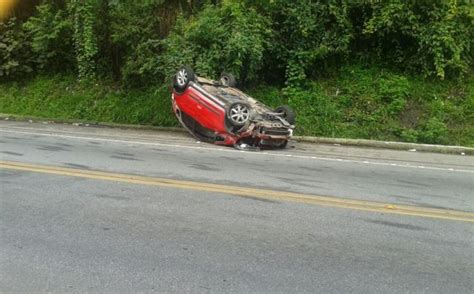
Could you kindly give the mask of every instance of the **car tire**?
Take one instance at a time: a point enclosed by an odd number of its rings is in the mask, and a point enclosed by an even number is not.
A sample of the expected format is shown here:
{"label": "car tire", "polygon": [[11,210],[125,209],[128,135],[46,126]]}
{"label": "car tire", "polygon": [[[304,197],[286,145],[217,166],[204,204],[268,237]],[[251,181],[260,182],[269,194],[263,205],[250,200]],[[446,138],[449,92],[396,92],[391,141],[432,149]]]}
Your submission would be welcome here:
{"label": "car tire", "polygon": [[219,81],[222,86],[232,87],[236,87],[237,83],[236,79],[232,74],[226,73],[222,73],[220,78]]}
{"label": "car tire", "polygon": [[177,93],[181,93],[184,92],[191,81],[194,82],[195,80],[195,76],[194,72],[190,66],[182,66],[177,72],[174,77],[173,84],[173,88]]}
{"label": "car tire", "polygon": [[283,106],[280,106],[275,109],[275,113],[280,113],[282,118],[283,118],[289,123],[293,125],[295,123],[296,115],[294,111],[290,106],[286,105],[281,105]]}
{"label": "car tire", "polygon": [[241,127],[243,126],[250,120],[251,116],[251,109],[249,105],[245,103],[241,102],[233,102],[227,109],[227,119],[230,123],[232,125],[236,127]]}

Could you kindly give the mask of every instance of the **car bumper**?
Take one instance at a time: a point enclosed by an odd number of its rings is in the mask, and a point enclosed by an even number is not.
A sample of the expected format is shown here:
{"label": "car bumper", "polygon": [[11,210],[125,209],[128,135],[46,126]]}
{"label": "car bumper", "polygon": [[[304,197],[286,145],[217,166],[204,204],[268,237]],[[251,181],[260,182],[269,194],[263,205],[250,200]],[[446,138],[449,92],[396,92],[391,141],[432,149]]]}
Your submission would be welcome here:
{"label": "car bumper", "polygon": [[240,134],[238,142],[244,142],[249,145],[257,147],[262,146],[271,146],[275,147],[279,146],[291,139],[293,132],[293,128],[286,128],[282,127],[274,128],[266,126],[257,126],[255,125],[250,127],[247,131]]}

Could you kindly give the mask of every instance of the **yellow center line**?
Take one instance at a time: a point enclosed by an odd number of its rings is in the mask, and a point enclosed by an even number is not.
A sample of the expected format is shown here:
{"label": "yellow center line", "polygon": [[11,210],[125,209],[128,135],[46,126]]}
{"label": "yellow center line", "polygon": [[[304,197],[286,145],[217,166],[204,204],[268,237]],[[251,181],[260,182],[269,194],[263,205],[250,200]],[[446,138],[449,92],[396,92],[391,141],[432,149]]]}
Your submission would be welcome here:
{"label": "yellow center line", "polygon": [[474,222],[474,213],[445,209],[438,209],[414,206],[385,203],[324,196],[290,192],[234,186],[170,179],[97,171],[32,164],[16,162],[4,161],[0,161],[0,169],[7,169],[52,174],[64,176],[87,178],[97,180],[104,180],[135,184],[157,186],[220,193],[239,196],[281,201],[295,202],[323,206],[358,210],[393,214],[423,217],[470,222]]}

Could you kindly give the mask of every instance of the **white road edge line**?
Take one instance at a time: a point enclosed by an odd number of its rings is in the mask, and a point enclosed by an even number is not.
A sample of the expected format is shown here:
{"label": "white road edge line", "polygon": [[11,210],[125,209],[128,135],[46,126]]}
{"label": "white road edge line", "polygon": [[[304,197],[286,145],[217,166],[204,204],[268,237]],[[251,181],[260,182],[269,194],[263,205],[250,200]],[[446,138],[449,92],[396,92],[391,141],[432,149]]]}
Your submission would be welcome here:
{"label": "white road edge line", "polygon": [[474,170],[468,170],[436,167],[432,166],[410,165],[409,163],[405,164],[401,164],[388,162],[380,162],[361,160],[356,160],[336,158],[321,157],[315,156],[296,155],[284,153],[255,152],[230,149],[216,148],[212,148],[197,146],[189,146],[174,144],[169,144],[146,142],[133,141],[116,139],[112,139],[96,137],[76,136],[59,134],[49,133],[33,132],[15,131],[0,129],[0,132],[33,135],[53,137],[86,140],[90,140],[137,145],[172,147],[181,148],[227,152],[237,152],[252,155],[266,155],[280,157],[290,157],[302,159],[309,159],[326,161],[345,162],[350,163],[365,164],[383,166],[388,166],[406,168],[411,168],[428,170],[445,171],[453,172],[474,173]]}

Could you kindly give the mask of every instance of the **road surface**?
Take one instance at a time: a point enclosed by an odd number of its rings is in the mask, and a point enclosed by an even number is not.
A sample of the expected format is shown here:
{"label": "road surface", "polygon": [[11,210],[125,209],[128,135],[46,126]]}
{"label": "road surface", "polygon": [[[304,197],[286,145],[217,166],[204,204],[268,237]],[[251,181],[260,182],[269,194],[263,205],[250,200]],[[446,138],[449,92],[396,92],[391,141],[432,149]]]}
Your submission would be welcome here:
{"label": "road surface", "polygon": [[128,293],[133,292],[210,293],[401,293],[472,293],[474,288],[474,157],[465,156],[307,144],[292,142],[287,150],[244,152],[198,142],[187,134],[3,121],[0,125],[0,163],[1,183],[0,222],[0,291],[21,293],[64,292]]}

